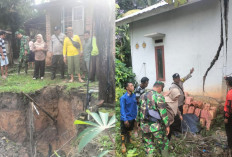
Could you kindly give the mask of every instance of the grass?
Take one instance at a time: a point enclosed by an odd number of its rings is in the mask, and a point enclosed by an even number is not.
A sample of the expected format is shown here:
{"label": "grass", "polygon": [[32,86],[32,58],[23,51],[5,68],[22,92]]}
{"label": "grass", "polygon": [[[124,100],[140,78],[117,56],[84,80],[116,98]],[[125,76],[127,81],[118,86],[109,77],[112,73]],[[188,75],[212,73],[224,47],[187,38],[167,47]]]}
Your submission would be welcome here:
{"label": "grass", "polygon": [[[0,92],[10,92],[21,93],[19,92],[29,93],[34,92],[43,88],[47,86],[53,86],[58,85],[62,86],[65,85],[67,86],[66,90],[71,90],[69,89],[76,88],[85,87],[87,83],[83,83],[77,82],[77,78],[74,79],[76,79],[75,82],[71,83],[68,83],[68,78],[64,79],[64,80],[57,77],[56,79],[52,80],[50,78],[50,74],[46,73],[44,79],[45,80],[36,79],[38,80],[33,80],[32,78],[33,74],[33,70],[30,70],[27,75],[23,73],[19,75],[18,75],[15,73],[10,73],[7,79],[0,78],[0,83],[1,89],[0,87]],[[88,85],[91,87],[98,87],[98,82],[93,82]]]}

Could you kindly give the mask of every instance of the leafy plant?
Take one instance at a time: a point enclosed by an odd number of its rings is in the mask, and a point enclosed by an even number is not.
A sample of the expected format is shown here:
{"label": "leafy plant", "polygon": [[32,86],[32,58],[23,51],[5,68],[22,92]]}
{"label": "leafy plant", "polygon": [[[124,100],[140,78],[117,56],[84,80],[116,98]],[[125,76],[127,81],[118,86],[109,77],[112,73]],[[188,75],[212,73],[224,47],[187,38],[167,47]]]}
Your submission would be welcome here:
{"label": "leafy plant", "polygon": [[109,121],[108,122],[109,117],[109,113],[107,113],[99,112],[99,114],[92,112],[91,112],[87,110],[87,113],[91,115],[94,119],[96,122],[97,123],[90,121],[86,121],[76,120],[75,119],[74,124],[84,125],[88,125],[92,126],[85,129],[85,130],[81,132],[77,138],[79,140],[80,140],[78,147],[78,151],[80,152],[87,144],[101,133],[101,132],[106,131],[112,142],[114,143],[114,141],[111,136],[108,132],[108,129],[115,127],[116,117],[115,119],[115,114],[113,115]]}
{"label": "leafy plant", "polygon": [[136,82],[135,77],[136,75],[132,72],[132,68],[130,66],[128,69],[128,66],[127,68],[125,64],[120,61],[121,60],[116,59],[115,64],[115,72],[116,86],[119,87],[123,88],[126,82],[131,82],[135,84]]}
{"label": "leafy plant", "polygon": [[130,42],[129,29],[129,25],[125,25],[117,27],[116,28],[116,33],[115,31],[116,39],[116,58],[120,60],[124,63],[125,63],[127,67],[130,67],[131,65],[131,49]]}
{"label": "leafy plant", "polygon": [[126,91],[124,88],[116,87],[116,102],[118,102],[120,98]]}
{"label": "leafy plant", "polygon": [[129,150],[128,149],[127,156],[128,157],[133,157],[138,156],[138,152],[137,154],[136,151],[138,149],[134,148]]}
{"label": "leafy plant", "polygon": [[177,7],[186,3],[187,3],[187,0],[174,0],[176,1],[170,0],[165,0],[166,2],[170,4],[174,3],[174,6]]}

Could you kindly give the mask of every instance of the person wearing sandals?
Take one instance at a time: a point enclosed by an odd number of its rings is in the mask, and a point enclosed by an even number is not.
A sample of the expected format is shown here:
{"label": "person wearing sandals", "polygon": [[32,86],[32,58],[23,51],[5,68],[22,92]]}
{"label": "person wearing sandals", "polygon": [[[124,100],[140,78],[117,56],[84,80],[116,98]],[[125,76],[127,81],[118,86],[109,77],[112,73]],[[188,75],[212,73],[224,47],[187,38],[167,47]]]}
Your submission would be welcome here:
{"label": "person wearing sandals", "polygon": [[36,41],[33,46],[33,50],[35,54],[35,63],[34,74],[33,78],[34,80],[40,77],[42,81],[44,79],[45,69],[45,60],[46,56],[45,53],[47,49],[47,46],[43,39],[42,35],[40,34],[39,33],[36,37]]}
{"label": "person wearing sandals", "polygon": [[73,35],[73,31],[71,27],[68,27],[67,30],[67,36],[64,40],[63,51],[64,61],[68,66],[68,73],[70,74],[71,78],[69,81],[69,82],[73,82],[74,80],[74,73],[78,75],[79,82],[84,82],[81,77],[80,70],[80,55],[82,55],[82,46],[81,41],[78,35]]}

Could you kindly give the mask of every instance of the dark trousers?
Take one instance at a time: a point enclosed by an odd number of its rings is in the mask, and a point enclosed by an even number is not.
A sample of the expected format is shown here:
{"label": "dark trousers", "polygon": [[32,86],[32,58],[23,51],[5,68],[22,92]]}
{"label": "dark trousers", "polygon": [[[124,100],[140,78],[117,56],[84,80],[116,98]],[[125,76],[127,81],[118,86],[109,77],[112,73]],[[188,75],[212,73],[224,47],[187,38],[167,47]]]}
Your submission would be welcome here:
{"label": "dark trousers", "polygon": [[90,65],[91,63],[90,68],[89,80],[94,81],[95,81],[95,77],[97,77],[98,80],[100,78],[98,76],[99,72],[99,65],[100,67],[99,62],[99,55],[95,56],[91,56],[91,61]]}
{"label": "dark trousers", "polygon": [[54,77],[55,79],[56,71],[59,67],[61,73],[61,77],[64,77],[65,64],[63,59],[63,55],[53,55],[52,60],[52,65],[51,69],[52,73],[52,77]]}
{"label": "dark trousers", "polygon": [[228,146],[231,150],[232,146],[232,118],[230,118],[229,117],[228,122],[229,123],[225,124],[226,135],[227,135]]}
{"label": "dark trousers", "polygon": [[175,132],[181,132],[181,121],[179,117],[179,115],[177,115],[174,117],[174,121],[173,124],[170,125],[170,134],[169,132],[168,136],[169,142],[171,138],[171,137],[174,131]]}
{"label": "dark trousers", "polygon": [[80,56],[80,68],[81,74],[87,75],[88,73],[87,66],[86,68],[86,63],[83,56]]}
{"label": "dark trousers", "polygon": [[35,60],[35,65],[34,74],[34,78],[43,77],[44,77],[45,69],[45,60],[41,61],[39,61]]}
{"label": "dark trousers", "polygon": [[132,131],[134,127],[135,120],[130,120],[128,121],[129,123],[129,127],[126,127],[123,120],[122,122],[121,120],[121,135],[128,135],[129,131]]}

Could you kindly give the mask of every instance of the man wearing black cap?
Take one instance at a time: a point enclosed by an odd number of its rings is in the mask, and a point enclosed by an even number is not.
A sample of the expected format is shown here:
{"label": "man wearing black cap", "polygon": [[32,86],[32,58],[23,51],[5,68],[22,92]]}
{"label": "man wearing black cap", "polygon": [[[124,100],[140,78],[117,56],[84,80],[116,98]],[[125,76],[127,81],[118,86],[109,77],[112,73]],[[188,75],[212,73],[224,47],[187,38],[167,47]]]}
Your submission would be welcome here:
{"label": "man wearing black cap", "polygon": [[183,78],[180,78],[180,75],[177,73],[176,73],[171,77],[173,77],[173,81],[174,81],[171,86],[170,89],[175,88],[176,88],[180,91],[180,95],[178,101],[179,110],[180,110],[183,115],[183,107],[185,99],[185,95],[184,92],[183,83],[187,80],[193,76],[191,75],[194,71],[194,68],[193,68],[191,69],[189,74]]}
{"label": "man wearing black cap", "polygon": [[61,77],[62,80],[64,78],[64,74],[65,66],[63,58],[63,43],[65,36],[60,30],[60,27],[56,26],[54,28],[54,33],[51,38],[50,46],[50,50],[52,53],[52,71],[51,80],[55,79],[56,75],[56,71],[58,67],[60,67]]}
{"label": "man wearing black cap", "polygon": [[230,75],[229,77],[225,77],[226,83],[228,88],[228,92],[226,97],[226,101],[224,107],[224,119],[226,134],[227,136],[228,146],[230,150],[230,154],[232,154],[231,152],[232,146],[232,78]]}

